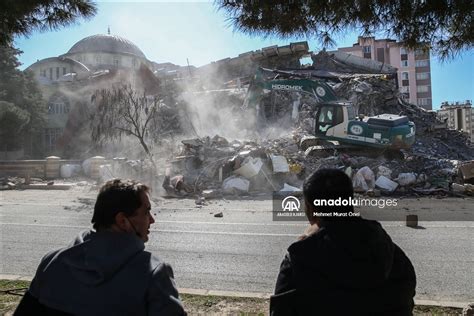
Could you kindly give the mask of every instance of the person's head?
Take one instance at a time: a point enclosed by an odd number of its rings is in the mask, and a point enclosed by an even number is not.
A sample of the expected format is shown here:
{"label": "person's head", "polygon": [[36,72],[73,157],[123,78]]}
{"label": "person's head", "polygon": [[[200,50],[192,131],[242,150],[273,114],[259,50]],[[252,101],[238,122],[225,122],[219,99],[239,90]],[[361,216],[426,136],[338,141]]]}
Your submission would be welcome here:
{"label": "person's head", "polygon": [[303,192],[306,208],[305,208],[307,217],[311,224],[317,224],[320,226],[331,221],[348,219],[350,217],[341,217],[331,216],[333,217],[318,216],[313,213],[334,213],[332,212],[346,213],[353,212],[353,205],[344,205],[332,206],[324,205],[324,202],[318,202],[319,206],[315,206],[315,200],[319,201],[324,200],[328,201],[331,200],[349,200],[350,197],[353,197],[353,188],[351,179],[341,170],[333,169],[319,169],[307,178],[303,185]]}
{"label": "person's head", "polygon": [[128,180],[114,179],[105,183],[100,190],[95,204],[93,217],[91,221],[95,230],[100,231],[108,230],[115,231],[134,233],[145,242],[148,241],[149,228],[155,221],[150,212],[151,206],[148,195],[150,189],[145,185],[133,180]]}

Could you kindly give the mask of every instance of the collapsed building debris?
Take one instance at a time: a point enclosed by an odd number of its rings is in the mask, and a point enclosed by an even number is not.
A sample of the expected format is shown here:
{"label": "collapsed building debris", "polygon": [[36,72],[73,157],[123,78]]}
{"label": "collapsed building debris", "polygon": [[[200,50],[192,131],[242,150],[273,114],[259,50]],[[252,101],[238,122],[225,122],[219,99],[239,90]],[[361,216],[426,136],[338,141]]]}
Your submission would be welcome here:
{"label": "collapsed building debris", "polygon": [[212,138],[208,137],[184,140],[177,156],[170,163],[173,174],[182,174],[187,181],[186,185],[194,187],[192,193],[188,190],[186,193],[208,199],[229,195],[251,195],[281,191],[290,191],[301,190],[304,178],[314,171],[321,168],[337,168],[345,171],[353,180],[356,191],[373,196],[387,195],[428,194],[472,194],[471,184],[452,185],[462,181],[462,168],[463,162],[459,160],[439,159],[425,155],[407,153],[405,160],[390,160],[383,157],[373,158],[336,153],[332,156],[324,158],[306,157],[291,136],[282,137],[275,140],[251,141],[230,141],[217,135]]}
{"label": "collapsed building debris", "polygon": [[[416,141],[410,149],[402,150],[403,156],[401,160],[354,154],[349,155],[335,149],[327,158],[306,156],[299,146],[301,139],[314,133],[314,120],[318,105],[317,100],[309,94],[281,90],[264,93],[260,101],[265,120],[257,120],[257,130],[276,124],[287,132],[275,138],[264,136],[260,141],[229,141],[218,136],[192,139],[183,141],[183,149],[172,163],[176,173],[183,173],[194,185],[194,192],[198,194],[205,191],[208,198],[228,194],[249,194],[301,188],[304,177],[320,168],[340,168],[353,178],[355,187],[361,192],[377,196],[381,194],[445,194],[449,192],[470,194],[469,180],[474,178],[471,164],[464,161],[474,159],[474,151],[465,135],[457,131],[447,130],[436,117],[435,113],[406,102],[393,79],[393,70],[388,69],[382,74],[362,64],[360,69],[349,64],[326,62],[326,69],[284,71],[288,79],[316,78],[325,80],[334,90],[338,98],[353,103],[358,116],[366,115],[373,116],[388,113],[407,116],[416,125]],[[315,59],[321,61],[327,58],[323,54]],[[283,71],[273,71],[280,76]],[[360,74],[361,69],[367,73]],[[250,115],[243,111],[242,115]]]}

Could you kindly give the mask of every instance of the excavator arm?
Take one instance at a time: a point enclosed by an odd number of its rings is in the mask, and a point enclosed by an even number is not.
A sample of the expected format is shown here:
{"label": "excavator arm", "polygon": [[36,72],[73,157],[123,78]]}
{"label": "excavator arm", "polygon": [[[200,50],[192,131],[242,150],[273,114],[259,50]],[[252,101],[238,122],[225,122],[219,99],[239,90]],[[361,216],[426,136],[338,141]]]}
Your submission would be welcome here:
{"label": "excavator arm", "polygon": [[[318,103],[337,101],[337,98],[332,88],[326,83],[320,80],[298,79],[280,79],[281,74],[271,70],[262,68],[258,68],[254,77],[249,86],[243,106],[243,108],[257,108],[263,95],[272,91],[289,91],[312,95]],[[273,75],[273,78],[268,78],[268,74]]]}

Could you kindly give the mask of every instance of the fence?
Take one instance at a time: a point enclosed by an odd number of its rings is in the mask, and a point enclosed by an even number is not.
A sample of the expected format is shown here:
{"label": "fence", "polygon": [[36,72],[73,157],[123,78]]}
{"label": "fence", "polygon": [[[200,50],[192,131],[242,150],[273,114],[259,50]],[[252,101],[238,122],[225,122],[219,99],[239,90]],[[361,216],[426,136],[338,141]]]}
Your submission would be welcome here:
{"label": "fence", "polygon": [[[64,160],[55,156],[45,157],[45,160],[0,160],[0,176],[4,177],[7,176],[30,177],[34,177],[46,179],[53,179],[60,178],[61,175],[60,170],[62,165],[69,164],[82,164],[82,160]],[[105,163],[105,158],[98,156],[90,158],[90,168],[88,173],[91,178],[98,179],[99,177],[99,166]]]}

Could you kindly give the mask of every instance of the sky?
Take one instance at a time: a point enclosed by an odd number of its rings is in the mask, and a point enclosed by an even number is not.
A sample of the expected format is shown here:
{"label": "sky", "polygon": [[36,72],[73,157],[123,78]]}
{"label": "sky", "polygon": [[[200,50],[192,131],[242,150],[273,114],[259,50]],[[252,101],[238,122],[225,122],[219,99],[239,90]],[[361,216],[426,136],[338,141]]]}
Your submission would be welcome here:
{"label": "sky", "polygon": [[[229,57],[235,57],[242,53],[274,45],[286,45],[292,42],[307,40],[311,51],[317,52],[322,48],[318,42],[310,38],[292,38],[283,40],[273,37],[265,38],[242,34],[234,30],[223,12],[216,9],[212,2],[166,2],[152,1],[146,2],[118,1],[102,1],[97,3],[99,12],[90,20],[80,20],[75,25],[64,27],[57,31],[35,32],[28,37],[16,37],[15,46],[24,52],[19,58],[22,64],[20,68],[24,69],[36,61],[44,58],[58,56],[65,53],[77,42],[85,37],[97,34],[106,34],[109,26],[112,35],[118,35],[131,41],[141,49],[148,59],[159,63],[166,62],[184,66],[188,60],[191,65],[198,66]],[[457,101],[474,100],[474,51],[463,52],[452,61],[442,62],[432,55],[431,62],[433,109],[437,109],[443,101]],[[335,37],[337,44],[334,48],[350,46],[356,42],[358,34],[354,32],[349,32],[343,36]]]}

